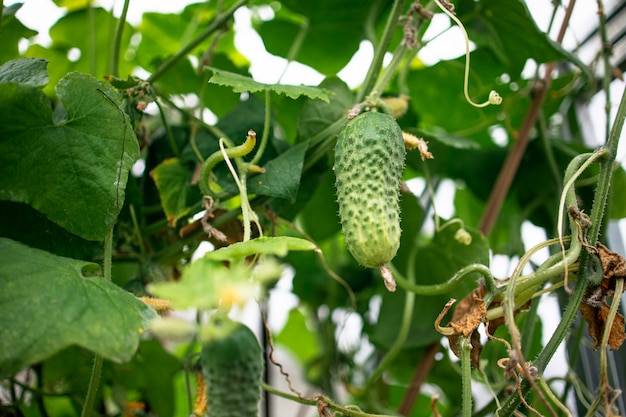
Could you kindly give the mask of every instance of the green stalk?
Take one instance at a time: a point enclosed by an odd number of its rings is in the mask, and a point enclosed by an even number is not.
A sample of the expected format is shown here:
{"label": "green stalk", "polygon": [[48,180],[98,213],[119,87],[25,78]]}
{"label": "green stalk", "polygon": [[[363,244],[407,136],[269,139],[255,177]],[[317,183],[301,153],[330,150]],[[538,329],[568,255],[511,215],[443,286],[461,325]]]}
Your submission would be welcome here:
{"label": "green stalk", "polygon": [[180,153],[178,146],[175,140],[171,129],[167,120],[163,109],[157,98],[154,102],[158,108],[160,118],[165,130],[166,136],[170,149],[175,156],[178,157]]}
{"label": "green stalk", "polygon": [[265,113],[264,126],[261,141],[259,145],[258,149],[254,157],[249,164],[255,165],[259,162],[264,152],[268,142],[270,129],[271,117],[271,110],[270,89],[266,87],[265,92]]}
{"label": "green stalk", "polygon": [[158,79],[178,62],[207,38],[210,36],[230,19],[231,19],[237,9],[246,4],[249,0],[239,0],[227,10],[216,17],[206,29],[197,37],[180,50],[179,52],[162,63],[150,76],[147,80],[148,82],[153,83]]}
{"label": "green stalk", "polygon": [[[374,383],[378,380],[389,365],[397,356],[403,348],[410,329],[411,322],[413,314],[415,299],[415,293],[411,291],[406,291],[405,298],[405,303],[399,331],[394,343],[369,377],[365,389],[366,393],[370,391]],[[406,281],[413,284],[415,280],[415,269],[413,267],[417,246],[414,246],[410,255],[408,264]],[[400,273],[394,272],[394,278],[400,277]]]}
{"label": "green stalk", "polygon": [[113,76],[117,77],[119,72],[119,58],[123,33],[130,1],[131,0],[124,0],[123,9],[119,19],[118,24],[116,29],[111,51],[110,72]]}
{"label": "green stalk", "polygon": [[279,390],[261,380],[261,387],[265,390],[270,393],[297,403],[312,406],[318,406],[322,402],[329,408],[338,412],[343,416],[356,417],[397,417],[388,415],[372,414],[366,413],[349,406],[343,406],[333,401],[328,397],[321,395],[316,396],[312,398],[307,398],[287,393]]}
{"label": "green stalk", "polygon": [[94,361],[91,374],[87,393],[85,401],[82,408],[81,417],[87,417],[91,415],[97,392],[102,369],[103,361],[103,357],[97,354],[94,357]]}
{"label": "green stalk", "polygon": [[[81,417],[88,417],[92,412],[98,389],[103,363],[103,359],[101,355],[95,353],[92,370],[86,396],[81,413]],[[104,279],[111,282],[112,258],[113,225],[110,230],[104,241],[104,262],[103,269]]]}
{"label": "green stalk", "polygon": [[392,264],[388,264],[398,285],[406,291],[421,295],[435,295],[444,294],[450,291],[463,282],[467,275],[473,273],[479,273],[485,278],[486,286],[490,293],[497,291],[493,276],[487,266],[475,263],[464,267],[455,273],[455,275],[445,282],[440,284],[424,285],[415,284],[409,280],[405,279],[395,268]]}
{"label": "green stalk", "polygon": [[[588,241],[595,242],[598,238],[611,180],[612,174],[612,167],[615,157],[626,114],[626,89],[621,99],[616,118],[613,124],[606,147],[608,154],[601,166],[598,184],[594,197],[591,215],[591,226],[588,232]],[[539,355],[534,364],[540,373],[544,371],[547,365],[563,340],[576,316],[587,289],[588,282],[585,276],[585,263],[590,262],[590,256],[587,251],[583,251],[579,271],[579,278],[555,332]],[[507,400],[498,414],[500,416],[509,416],[513,414],[520,402],[519,395],[511,395]],[[522,382],[522,396],[528,393],[530,385],[526,380]],[[578,233],[574,229],[573,234]]]}
{"label": "green stalk", "polygon": [[4,7],[3,0],[0,0],[0,33],[2,29],[2,25],[3,17]]}
{"label": "green stalk", "polygon": [[601,52],[604,69],[604,76],[602,80],[602,85],[605,96],[605,113],[606,117],[605,132],[607,143],[610,130],[611,96],[610,92],[611,70],[610,72],[611,64],[610,60],[611,54],[611,42],[608,40],[606,26],[606,15],[604,12],[603,0],[597,0],[599,21],[599,25],[598,30],[600,34],[602,48]]}
{"label": "green stalk", "polygon": [[96,76],[96,55],[97,51],[96,44],[96,34],[95,15],[94,8],[90,1],[88,5],[88,10],[89,28],[89,64],[90,74]]}
{"label": "green stalk", "polygon": [[374,86],[371,93],[368,97],[372,100],[379,98],[384,91],[386,87],[390,82],[394,75],[400,63],[404,58],[409,49],[404,43],[400,43],[394,52],[392,60],[388,66],[387,66]]}
{"label": "green stalk", "polygon": [[365,81],[358,92],[356,103],[360,102],[364,99],[366,95],[371,93],[372,88],[375,83],[383,63],[384,56],[388,49],[392,39],[394,30],[396,29],[399,17],[404,7],[405,0],[395,0],[390,14],[385,26],[380,43],[375,48],[374,57],[366,75]]}
{"label": "green stalk", "polygon": [[309,27],[310,27],[308,19],[305,19],[301,26],[299,31],[294,40],[289,50],[286,58],[287,62],[283,70],[278,79],[277,83],[280,83],[282,79],[286,73],[290,64],[294,61],[301,48],[304,41],[309,31]]}
{"label": "green stalk", "polygon": [[458,345],[460,357],[462,376],[462,417],[471,417],[472,413],[472,402],[471,379],[471,352],[472,346],[469,337],[463,336],[459,338]]}

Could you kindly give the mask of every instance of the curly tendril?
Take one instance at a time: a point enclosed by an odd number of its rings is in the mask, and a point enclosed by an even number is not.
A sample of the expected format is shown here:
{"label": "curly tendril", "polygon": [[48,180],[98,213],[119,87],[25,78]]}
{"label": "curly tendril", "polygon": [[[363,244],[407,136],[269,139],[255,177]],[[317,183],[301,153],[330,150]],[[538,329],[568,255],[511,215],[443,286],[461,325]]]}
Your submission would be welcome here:
{"label": "curly tendril", "polygon": [[464,95],[468,103],[475,107],[480,108],[490,105],[500,105],[502,102],[502,98],[495,90],[491,90],[489,96],[488,100],[480,104],[476,103],[470,98],[468,90],[470,63],[470,55],[469,38],[466,29],[460,20],[446,7],[439,0],[435,0],[435,2],[442,11],[447,15],[459,26],[463,33],[465,41],[466,57],[464,79]]}

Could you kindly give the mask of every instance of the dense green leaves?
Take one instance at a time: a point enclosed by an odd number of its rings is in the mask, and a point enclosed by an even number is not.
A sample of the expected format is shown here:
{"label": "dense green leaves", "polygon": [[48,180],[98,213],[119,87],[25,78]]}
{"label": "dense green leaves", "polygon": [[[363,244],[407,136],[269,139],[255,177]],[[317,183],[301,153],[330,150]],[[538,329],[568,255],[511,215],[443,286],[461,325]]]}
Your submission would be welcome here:
{"label": "dense green leaves", "polygon": [[371,0],[356,2],[349,0],[327,0],[312,2],[304,2],[296,0],[283,1],[284,6],[301,17],[296,19],[291,13],[279,13],[274,20],[261,23],[258,29],[269,52],[284,57],[296,60],[310,66],[327,75],[334,75],[348,63],[353,54],[357,51],[360,41],[365,37],[364,22],[373,23],[368,20],[373,18],[368,15],[370,9],[375,2]]}
{"label": "dense green leaves", "polygon": [[573,58],[570,54],[537,27],[524,1],[518,0],[503,2],[496,0],[483,0],[477,4],[473,2],[459,2],[466,7],[461,7],[457,12],[463,21],[463,15],[466,11],[470,14],[465,22],[472,38],[478,45],[489,47],[503,65],[503,73],[507,73],[514,79],[518,78],[527,60],[531,59],[538,63],[542,63]]}
{"label": "dense green leaves", "polygon": [[268,89],[278,94],[283,94],[290,98],[295,99],[302,95],[306,96],[313,99],[319,99],[328,102],[328,96],[324,91],[317,88],[302,85],[298,86],[277,84],[264,84],[247,77],[237,74],[219,70],[215,68],[209,68],[214,74],[208,81],[212,83],[230,87],[232,88],[234,92],[240,93],[247,92],[254,93]]}
{"label": "dense green leaves", "polygon": [[[54,86],[68,73],[74,71],[93,75],[99,78],[105,75],[111,75],[115,72],[111,65],[111,40],[118,20],[107,11],[101,8],[96,8],[91,11],[87,9],[78,9],[67,14],[57,21],[50,29],[49,34],[53,42],[48,48],[38,44],[31,45],[25,55],[31,57],[42,58],[54,63],[49,69],[51,84],[47,90],[49,94],[54,94]],[[124,58],[126,50],[122,50],[117,71],[124,78],[131,73],[134,64]],[[127,46],[134,31],[127,22],[124,27],[122,45]]]}
{"label": "dense green leaves", "polygon": [[47,358],[62,349],[74,344],[82,346],[114,362],[128,361],[136,351],[141,333],[156,315],[152,309],[131,295],[96,274],[99,268],[94,264],[55,256],[41,250],[33,249],[9,239],[0,238],[0,303],[2,316],[5,321],[0,331],[0,375],[4,377]]}
{"label": "dense green leaves", "polygon": [[57,108],[54,115],[48,100],[40,89],[29,85],[13,83],[0,83],[0,199],[27,203],[43,213],[51,220],[73,233],[90,240],[102,240],[110,230],[124,202],[125,188],[129,170],[138,157],[138,145],[129,122],[117,106],[120,97],[110,88],[86,75],[71,73],[58,84],[57,93],[63,106]]}
{"label": "dense green leaves", "polygon": [[[462,299],[479,285],[475,272],[446,294],[426,295],[420,286],[409,322],[403,318],[406,287],[399,274],[421,286],[444,283],[469,263],[489,264],[489,254],[507,254],[513,262],[526,251],[521,226],[530,223],[554,237],[565,166],[585,148],[588,121],[580,117],[580,107],[603,83],[589,83],[586,66],[552,39],[563,13],[556,8],[550,34],[536,24],[524,0],[453,0],[456,15],[465,24],[472,47],[468,95],[482,103],[494,89],[505,99],[501,106],[474,108],[463,95],[464,56],[427,65],[425,45],[442,39],[433,31],[445,17],[433,2],[365,0],[201,1],[159,14],[147,2],[139,24],[119,23],[120,8],[100,9],[86,0],[54,0],[62,17],[50,28],[48,45],[20,22],[19,4],[4,6],[0,32],[0,300],[0,374],[7,391],[1,409],[17,416],[90,415],[83,407],[94,351],[106,359],[94,407],[99,413],[121,415],[143,406],[141,413],[182,417],[194,412],[192,373],[200,371],[198,337],[207,334],[206,317],[256,313],[258,305],[273,329],[275,315],[284,312],[287,324],[272,336],[275,346],[288,349],[305,379],[334,401],[339,380],[350,392],[351,410],[330,404],[320,414],[348,415],[357,407],[367,413],[400,414],[414,417],[432,414],[435,406],[443,417],[473,412],[510,417],[495,406],[520,397],[497,364],[512,354],[506,345],[488,340],[471,384],[489,384],[499,398],[484,410],[462,409],[469,376],[461,381],[457,358],[429,356],[442,340],[432,324],[450,297]],[[404,131],[424,138],[434,159],[423,160],[419,150],[408,151],[401,184],[401,242],[393,264],[400,284],[394,294],[386,291],[379,270],[359,267],[346,248],[338,220],[333,151],[337,136],[355,111],[377,105],[378,95],[410,106],[396,121]],[[242,56],[248,45],[247,13],[269,53],[312,67],[326,77],[317,87],[307,79],[286,84],[260,82],[255,55]],[[474,229],[484,216],[499,175],[531,109],[539,115],[489,237]],[[252,129],[258,139],[252,151],[231,160],[239,178],[245,175],[247,196],[241,194],[226,163],[219,161],[210,171],[216,199],[203,198],[198,185],[199,167],[218,150],[221,137],[231,146],[243,144]],[[547,319],[535,313],[546,299],[535,297],[530,310],[516,315],[526,358],[546,357],[541,335]],[[540,109],[532,109],[537,77],[527,70],[548,62],[559,63]],[[575,184],[579,208],[589,215],[599,169],[594,163]],[[613,220],[624,216],[625,173],[615,169],[606,215]],[[154,311],[125,291],[164,298],[147,302],[179,310],[156,321]],[[368,84],[359,91],[348,86],[342,70],[350,60],[369,81],[349,78],[351,85]],[[389,55],[414,34],[420,47],[389,61]],[[288,289],[297,303],[286,312],[276,295]],[[563,277],[558,269],[548,282],[533,288],[554,289]],[[417,395],[410,390],[418,374],[430,388]],[[400,17],[386,29],[392,5],[401,5]],[[373,59],[353,60],[358,47],[368,58],[369,41],[375,52]],[[490,314],[510,295],[495,292]],[[509,329],[502,325],[494,335],[511,342]],[[472,243],[457,236],[461,223],[470,234]],[[432,216],[453,217],[449,224],[432,221]],[[409,338],[392,350],[405,329]],[[526,400],[542,412],[531,393]],[[459,301],[453,314],[465,314]],[[230,7],[244,5],[233,17]],[[108,279],[98,277],[101,263]],[[426,8],[438,14],[429,21]],[[244,229],[253,239],[242,242]],[[378,79],[377,91],[366,91]],[[567,353],[574,363],[578,350]]]}

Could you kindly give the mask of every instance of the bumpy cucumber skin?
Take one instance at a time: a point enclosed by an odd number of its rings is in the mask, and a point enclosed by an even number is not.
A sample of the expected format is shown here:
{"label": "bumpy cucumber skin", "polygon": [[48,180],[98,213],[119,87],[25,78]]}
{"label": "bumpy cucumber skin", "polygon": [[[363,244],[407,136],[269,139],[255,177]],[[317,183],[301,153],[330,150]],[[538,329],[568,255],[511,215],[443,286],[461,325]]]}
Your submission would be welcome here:
{"label": "bumpy cucumber skin", "polygon": [[206,417],[256,417],[259,411],[260,389],[260,382],[263,369],[263,363],[262,350],[255,336],[249,328],[239,323],[231,323],[235,325],[235,329],[225,337],[214,339],[204,345],[201,354],[200,360],[207,386],[207,412]]}
{"label": "bumpy cucumber skin", "polygon": [[347,247],[355,259],[363,266],[376,268],[390,261],[396,255],[400,242],[401,230],[400,226],[399,185],[405,162],[406,152],[401,129],[393,117],[385,113],[366,112],[351,120],[339,135],[335,149],[335,165],[336,185],[340,219]]}

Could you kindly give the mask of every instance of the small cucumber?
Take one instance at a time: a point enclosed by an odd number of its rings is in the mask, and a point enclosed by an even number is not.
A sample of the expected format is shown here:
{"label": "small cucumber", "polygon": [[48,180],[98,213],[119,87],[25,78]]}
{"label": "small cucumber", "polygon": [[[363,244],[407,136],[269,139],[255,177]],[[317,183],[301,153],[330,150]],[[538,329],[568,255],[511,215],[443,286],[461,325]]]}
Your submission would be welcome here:
{"label": "small cucumber", "polygon": [[377,268],[392,260],[399,248],[401,231],[400,224],[399,185],[405,161],[406,152],[401,129],[393,117],[385,113],[373,112],[366,112],[351,120],[339,135],[335,149],[335,171],[339,213],[347,247],[355,259],[363,266]]}
{"label": "small cucumber", "polygon": [[223,319],[215,325],[225,328],[225,334],[213,337],[203,345],[200,361],[207,387],[207,417],[256,417],[259,411],[258,406],[260,398],[260,383],[264,365],[262,351],[256,337],[250,329],[243,324],[227,319]]}

